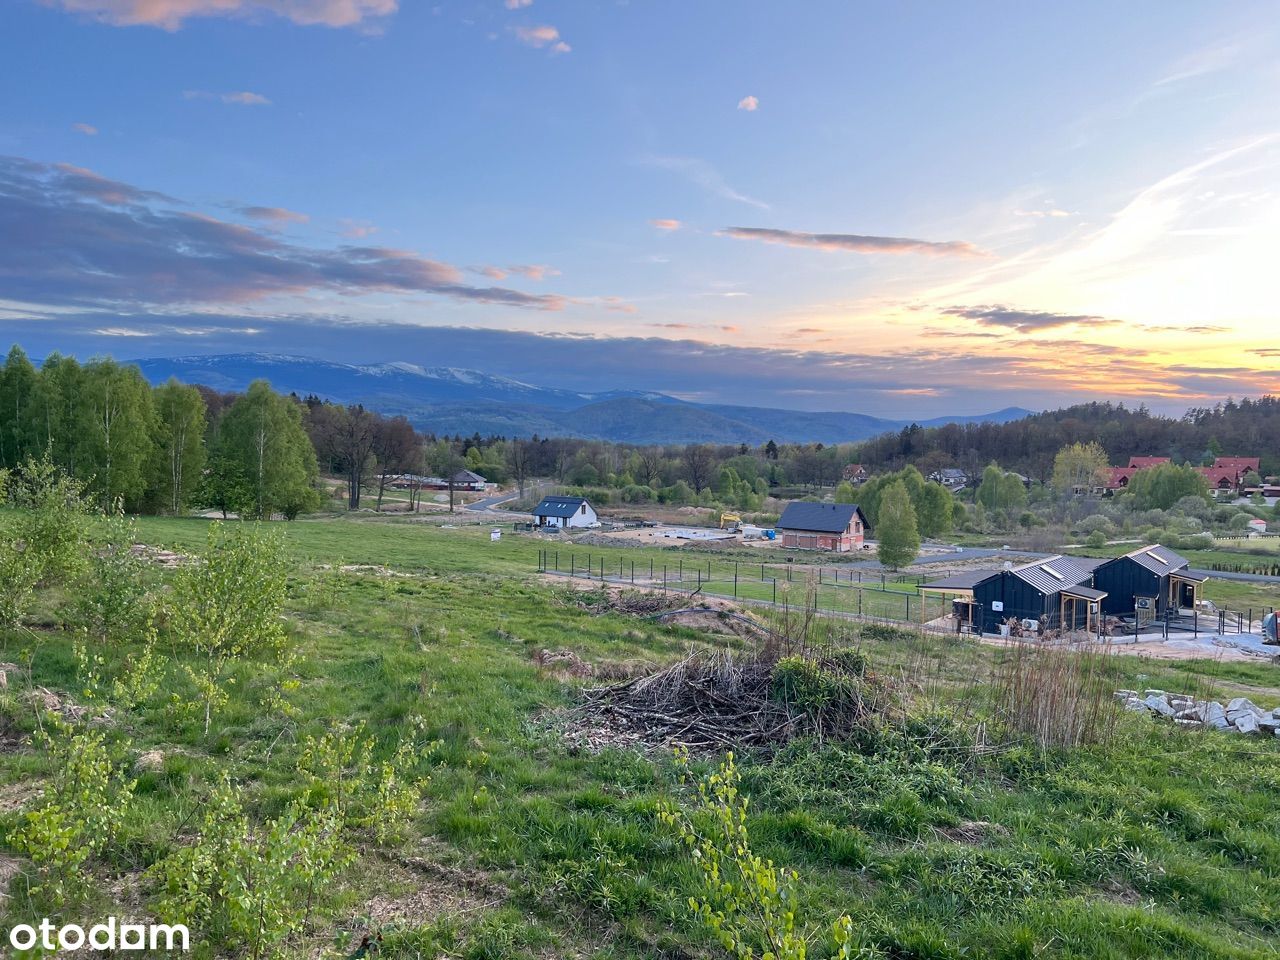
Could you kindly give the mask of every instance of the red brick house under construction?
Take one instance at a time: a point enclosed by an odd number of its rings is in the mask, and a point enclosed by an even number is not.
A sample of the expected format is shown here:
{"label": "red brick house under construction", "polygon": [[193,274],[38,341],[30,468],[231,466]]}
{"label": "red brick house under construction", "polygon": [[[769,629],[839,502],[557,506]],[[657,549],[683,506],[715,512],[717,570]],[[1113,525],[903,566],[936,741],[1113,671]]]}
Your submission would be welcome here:
{"label": "red brick house under construction", "polygon": [[777,525],[784,547],[845,552],[862,548],[869,527],[865,516],[856,504],[832,504],[798,501],[787,504]]}

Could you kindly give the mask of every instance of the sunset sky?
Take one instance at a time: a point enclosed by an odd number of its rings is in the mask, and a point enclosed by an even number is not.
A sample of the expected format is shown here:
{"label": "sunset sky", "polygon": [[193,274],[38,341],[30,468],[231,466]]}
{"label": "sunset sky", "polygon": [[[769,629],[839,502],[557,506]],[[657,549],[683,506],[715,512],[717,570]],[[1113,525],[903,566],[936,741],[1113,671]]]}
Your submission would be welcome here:
{"label": "sunset sky", "polygon": [[51,351],[136,358],[198,353],[273,352],[352,362],[396,361],[472,367],[555,387],[656,389],[689,399],[918,417],[1116,398],[1174,413],[1223,398],[1280,391],[1280,10],[1278,2],[925,3],[464,0],[5,0],[0,32],[0,329],[38,358]]}

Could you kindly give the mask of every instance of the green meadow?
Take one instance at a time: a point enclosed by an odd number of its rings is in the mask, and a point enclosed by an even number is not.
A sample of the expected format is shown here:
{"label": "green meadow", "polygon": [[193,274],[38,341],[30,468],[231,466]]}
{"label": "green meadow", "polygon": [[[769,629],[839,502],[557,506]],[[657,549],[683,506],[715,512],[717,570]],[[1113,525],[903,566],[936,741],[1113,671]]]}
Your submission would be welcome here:
{"label": "green meadow", "polygon": [[[283,539],[283,653],[246,654],[228,663],[209,727],[191,704],[205,695],[187,670],[201,659],[162,612],[149,646],[138,638],[99,642],[77,626],[75,583],[41,586],[25,622],[0,634],[8,682],[0,696],[0,849],[9,879],[4,926],[48,916],[85,924],[100,916],[161,917],[175,895],[174,869],[186,850],[205,849],[219,783],[233,784],[242,810],[237,842],[284,843],[305,833],[279,827],[288,811],[332,809],[354,762],[328,778],[314,776],[316,747],[327,736],[368,737],[373,781],[386,763],[413,789],[410,807],[383,805],[396,830],[353,818],[343,834],[347,855],[306,888],[306,914],[279,937],[245,937],[242,924],[209,921],[192,930],[196,957],[709,958],[731,956],[688,901],[706,896],[703,875],[663,811],[696,811],[696,788],[662,745],[582,749],[564,736],[567,713],[584,687],[658,670],[696,651],[756,653],[751,639],[618,612],[595,613],[573,598],[571,585],[536,573],[541,540],[508,533],[490,542],[487,525],[343,518],[269,525]],[[1280,951],[1280,739],[1207,734],[1113,712],[1111,689],[1152,687],[1280,705],[1280,667],[1267,662],[1153,661],[1120,655],[1098,659],[1090,682],[1106,732],[1077,746],[1042,745],[1020,731],[993,691],[1011,652],[966,640],[843,623],[820,626],[825,646],[855,647],[900,706],[853,737],[803,738],[770,751],[736,750],[752,850],[789,874],[795,920],[815,958],[834,953],[833,922],[849,917],[848,956],[895,958],[1273,958]],[[91,708],[77,722],[99,731],[114,772],[133,782],[127,814],[83,864],[75,895],[54,896],[20,838],[26,811],[60,779],[43,694]],[[184,553],[205,549],[208,521],[142,518],[136,530],[142,542]],[[149,648],[157,659],[155,686],[117,703],[102,691],[127,678]],[[609,565],[671,561],[672,550],[591,550]],[[140,575],[151,597],[171,597],[177,572],[150,563]],[[715,770],[725,757],[706,751],[692,757],[693,781]],[[283,873],[269,880],[284,892],[301,890]],[[797,581],[787,603],[801,605],[806,587]]]}

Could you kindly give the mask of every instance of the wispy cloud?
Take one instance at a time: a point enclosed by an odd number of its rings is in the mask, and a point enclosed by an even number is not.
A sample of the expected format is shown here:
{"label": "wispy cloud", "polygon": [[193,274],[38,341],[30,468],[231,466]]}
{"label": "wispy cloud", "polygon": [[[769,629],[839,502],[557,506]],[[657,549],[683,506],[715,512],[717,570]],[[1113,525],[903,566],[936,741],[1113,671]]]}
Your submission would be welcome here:
{"label": "wispy cloud", "polygon": [[249,91],[237,91],[220,93],[198,90],[188,90],[183,93],[184,98],[191,100],[217,100],[226,104],[246,106],[261,106],[270,105],[272,101],[262,94]]}
{"label": "wispy cloud", "polygon": [[377,232],[379,228],[368,221],[345,218],[338,221],[343,236],[352,239],[358,239],[370,236]]}
{"label": "wispy cloud", "polygon": [[549,276],[560,276],[560,271],[544,264],[516,264],[507,266],[485,265],[467,268],[474,273],[496,280],[502,280],[514,274],[535,281],[540,281]]}
{"label": "wispy cloud", "polygon": [[738,110],[749,112],[757,111],[759,104],[758,98],[753,95],[749,95],[742,98],[737,105]]}
{"label": "wispy cloud", "polygon": [[533,4],[534,0],[505,0],[504,6],[509,10],[516,10],[529,7]]}
{"label": "wispy cloud", "polygon": [[1175,62],[1168,68],[1168,72],[1156,81],[1153,86],[1158,87],[1176,84],[1186,80],[1222,71],[1234,65],[1246,50],[1246,44],[1235,39],[1212,44],[1195,51]]}
{"label": "wispy cloud", "polygon": [[238,209],[241,214],[252,219],[269,224],[280,225],[292,223],[309,223],[310,217],[306,214],[279,207],[255,206],[245,206]]}
{"label": "wispy cloud", "polygon": [[98,128],[90,124],[81,122],[72,124],[72,130],[87,136],[96,136],[99,132]]}
{"label": "wispy cloud", "polygon": [[46,4],[116,26],[149,26],[171,31],[179,30],[189,19],[208,17],[233,17],[254,20],[266,15],[282,17],[299,25],[321,25],[331,27],[355,27],[395,14],[399,0],[43,0]]}
{"label": "wispy cloud", "polygon": [[961,306],[946,307],[940,311],[944,314],[971,320],[987,326],[1008,328],[1023,333],[1075,325],[1102,326],[1116,325],[1119,321],[1099,316],[1066,314],[1041,311],[1020,310],[998,305],[965,307]]}
{"label": "wispy cloud", "polygon": [[1029,209],[1031,210],[1017,209],[1014,210],[1014,215],[1019,217],[1038,218],[1066,218],[1074,215],[1069,211],[1054,207],[1048,207],[1043,209]]}
{"label": "wispy cloud", "polygon": [[[481,287],[465,283],[459,268],[409,251],[380,246],[348,245],[330,249],[304,246],[283,240],[277,233],[228,222],[184,208],[169,198],[75,167],[5,157],[0,160],[0,228],[6,235],[23,237],[23,243],[0,247],[0,276],[5,296],[16,301],[53,306],[100,306],[112,304],[158,307],[195,303],[234,304],[312,292],[357,295],[378,293],[423,294],[461,301],[549,310],[562,309],[570,300],[559,294],[531,294],[498,286]],[[265,207],[256,209],[271,223],[297,214]]]}
{"label": "wispy cloud", "polygon": [[681,221],[677,219],[665,218],[659,218],[649,220],[650,225],[659,230],[666,231],[675,231],[680,229],[682,225]]}
{"label": "wispy cloud", "polygon": [[960,241],[932,241],[908,238],[826,233],[819,234],[780,229],[748,227],[730,227],[718,232],[719,236],[835,252],[850,252],[864,254],[921,254],[934,256],[983,257],[988,255],[971,243]]}
{"label": "wispy cloud", "polygon": [[769,209],[769,204],[744,194],[730,186],[717,169],[706,161],[695,157],[665,156],[646,156],[640,160],[644,164],[677,173],[712,194],[722,198],[750,205],[762,209]]}
{"label": "wispy cloud", "polygon": [[568,53],[572,49],[569,44],[563,41],[557,28],[550,25],[540,25],[536,26],[522,26],[516,27],[514,32],[520,41],[534,48],[547,48],[554,54]]}

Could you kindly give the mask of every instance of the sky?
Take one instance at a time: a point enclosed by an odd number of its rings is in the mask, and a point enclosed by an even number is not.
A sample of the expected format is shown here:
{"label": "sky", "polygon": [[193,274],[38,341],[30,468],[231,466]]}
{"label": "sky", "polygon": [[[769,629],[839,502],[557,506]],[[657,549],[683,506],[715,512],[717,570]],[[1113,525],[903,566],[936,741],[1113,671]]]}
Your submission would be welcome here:
{"label": "sky", "polygon": [[346,362],[462,366],[574,390],[653,389],[691,400],[920,418],[1111,399],[1175,414],[1228,397],[1280,392],[1280,2],[903,3],[631,0],[5,0],[0,37],[0,332],[38,358],[53,352],[133,358],[262,351]]}

